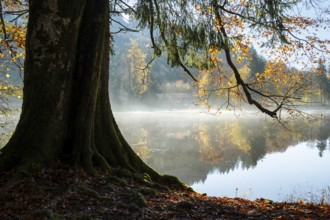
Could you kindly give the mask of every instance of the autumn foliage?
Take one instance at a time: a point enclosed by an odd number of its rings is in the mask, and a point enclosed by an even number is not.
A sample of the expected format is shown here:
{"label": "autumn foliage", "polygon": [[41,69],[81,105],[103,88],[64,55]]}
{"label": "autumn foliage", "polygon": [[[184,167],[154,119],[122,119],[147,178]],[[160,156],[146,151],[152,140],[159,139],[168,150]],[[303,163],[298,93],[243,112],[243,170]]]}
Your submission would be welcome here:
{"label": "autumn foliage", "polygon": [[[308,91],[310,78],[306,71],[316,72],[318,60],[325,63],[329,53],[329,40],[318,36],[318,31],[329,28],[329,21],[321,16],[328,13],[323,11],[321,5],[311,5],[316,12],[314,17],[305,16],[308,12],[302,3],[287,1],[253,1],[241,0],[219,1],[211,0],[209,1],[193,1],[192,5],[186,1],[174,1],[170,4],[155,1],[139,2],[137,18],[143,21],[142,26],[148,26],[153,33],[155,25],[159,26],[159,35],[155,32],[152,36],[156,56],[160,55],[160,51],[164,46],[169,54],[169,63],[173,65],[182,66],[187,73],[191,75],[188,68],[193,67],[197,68],[203,72],[197,83],[198,89],[197,96],[201,99],[201,103],[220,111],[224,109],[241,107],[241,101],[254,106],[262,112],[276,118],[281,109],[291,113],[300,111],[296,109],[297,103],[301,103],[304,91]],[[258,48],[266,57],[267,62],[265,70],[248,78],[244,77],[244,73],[238,66],[251,60],[250,47]],[[209,98],[215,95],[222,97],[224,101],[215,105],[209,102]],[[143,14],[146,9],[156,8],[156,13]],[[237,97],[240,101],[233,101]]]}

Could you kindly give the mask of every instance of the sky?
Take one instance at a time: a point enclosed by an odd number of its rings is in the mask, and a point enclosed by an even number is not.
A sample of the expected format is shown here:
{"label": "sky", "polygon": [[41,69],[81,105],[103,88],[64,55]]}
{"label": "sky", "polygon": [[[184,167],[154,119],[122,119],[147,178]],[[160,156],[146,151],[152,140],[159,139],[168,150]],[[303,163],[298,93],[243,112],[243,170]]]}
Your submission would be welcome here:
{"label": "sky", "polygon": [[[330,40],[330,0],[318,0],[320,5],[315,5],[315,7],[311,7],[310,5],[305,5],[306,1],[310,2],[314,2],[317,0],[307,0],[302,3],[294,8],[293,16],[301,16],[313,18],[315,19],[320,18],[324,19],[326,21],[325,25],[320,27],[316,29],[312,28],[305,30],[301,30],[301,33],[295,33],[295,35],[303,39],[307,36],[315,36],[322,40]],[[306,70],[306,69],[302,62],[309,63],[307,69],[314,67],[317,67],[315,63],[313,67],[312,64],[308,62],[309,58],[305,55],[302,56],[294,57],[293,56],[287,64],[292,67],[294,67],[301,70],[301,69]],[[253,45],[258,52],[268,60],[274,57],[274,51],[270,50],[267,48],[262,48],[257,45]],[[326,66],[329,67],[330,65],[330,54],[323,53],[322,56],[326,57]],[[328,45],[327,49],[330,50],[330,45]],[[316,59],[321,58],[321,56],[317,56]],[[321,13],[321,10],[326,12]]]}
{"label": "sky", "polygon": [[[302,2],[293,8],[294,13],[293,11],[292,15],[302,16],[314,18],[321,18],[327,21],[327,26],[321,27],[317,29],[309,29],[305,31],[301,31],[301,33],[295,33],[298,37],[304,38],[307,36],[316,36],[322,40],[326,39],[330,40],[330,0],[302,0]],[[303,69],[304,67],[303,62],[308,63],[307,69],[312,68],[312,64],[308,61],[311,59],[306,56],[301,56],[297,57],[292,57],[287,65],[299,69]],[[262,48],[256,44],[253,45],[259,54],[263,55],[267,59],[269,60],[275,57],[275,52],[269,49]],[[326,59],[326,65],[330,67],[330,54],[326,55],[326,53],[322,54]],[[318,56],[314,59],[317,60],[322,57]],[[327,49],[330,50],[330,44]],[[123,17],[128,18],[127,15]],[[131,3],[134,1],[128,1]],[[249,33],[249,31],[246,32]]]}

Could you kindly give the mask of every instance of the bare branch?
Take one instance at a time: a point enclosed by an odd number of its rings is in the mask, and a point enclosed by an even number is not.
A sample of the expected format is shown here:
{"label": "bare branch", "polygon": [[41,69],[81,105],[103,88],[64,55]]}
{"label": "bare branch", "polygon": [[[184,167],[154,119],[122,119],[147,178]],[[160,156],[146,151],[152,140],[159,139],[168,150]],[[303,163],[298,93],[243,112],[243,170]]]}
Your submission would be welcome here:
{"label": "bare branch", "polygon": [[[14,59],[17,53],[18,52],[14,51],[12,45],[11,46],[9,42],[10,42],[6,28],[6,25],[3,16],[3,12],[2,1],[0,0],[0,21],[1,29],[3,33],[4,38],[4,42],[6,46],[10,53],[11,58]],[[19,69],[19,70],[21,74],[21,70],[23,67],[18,58],[18,62],[13,62],[15,66]]]}
{"label": "bare branch", "polygon": [[13,22],[19,19],[20,17],[25,15],[28,14],[28,10],[19,10],[17,11],[5,11],[2,13],[6,14],[13,15],[17,16],[13,19],[8,22]]}
{"label": "bare branch", "polygon": [[112,34],[116,34],[122,32],[139,32],[139,30],[133,29],[128,27],[124,24],[116,20],[111,18],[111,22],[114,22],[120,25],[122,28],[119,28],[119,30],[115,32],[111,32]]}

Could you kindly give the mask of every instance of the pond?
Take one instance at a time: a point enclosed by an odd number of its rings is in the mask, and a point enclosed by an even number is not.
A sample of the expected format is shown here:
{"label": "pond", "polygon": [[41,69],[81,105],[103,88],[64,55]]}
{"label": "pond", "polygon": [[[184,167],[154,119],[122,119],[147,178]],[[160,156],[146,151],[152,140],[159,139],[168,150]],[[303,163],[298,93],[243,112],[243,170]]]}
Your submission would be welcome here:
{"label": "pond", "polygon": [[114,112],[117,122],[124,136],[138,154],[144,161],[158,172],[176,176],[182,181],[191,186],[194,190],[211,196],[232,197],[241,197],[253,200],[257,198],[265,198],[275,201],[296,201],[300,199],[310,202],[330,201],[330,177],[328,170],[330,166],[330,112],[322,111],[322,116],[327,113],[325,118],[321,120],[299,119],[286,123],[285,128],[267,117],[258,117],[253,114],[246,114],[239,116],[234,116],[230,113],[213,116],[209,114],[190,111],[160,111],[156,112]]}

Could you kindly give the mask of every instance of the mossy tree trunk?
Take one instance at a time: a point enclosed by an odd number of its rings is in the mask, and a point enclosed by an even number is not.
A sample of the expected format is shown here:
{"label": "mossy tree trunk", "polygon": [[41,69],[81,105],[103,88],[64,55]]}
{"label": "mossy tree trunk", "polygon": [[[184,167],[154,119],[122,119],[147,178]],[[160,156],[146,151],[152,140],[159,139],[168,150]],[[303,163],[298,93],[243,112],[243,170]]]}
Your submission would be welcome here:
{"label": "mossy tree trunk", "polygon": [[95,166],[100,166],[110,171],[112,167],[120,167],[136,172],[148,173],[151,177],[158,178],[159,175],[143,163],[130,147],[122,136],[114,119],[110,106],[108,90],[109,72],[109,0],[34,0],[30,3],[26,50],[25,70],[22,113],[15,132],[7,145],[3,148],[0,158],[0,171],[5,171],[17,166],[19,170],[27,172],[58,160],[65,161],[77,166],[81,166],[91,174],[96,174]]}

